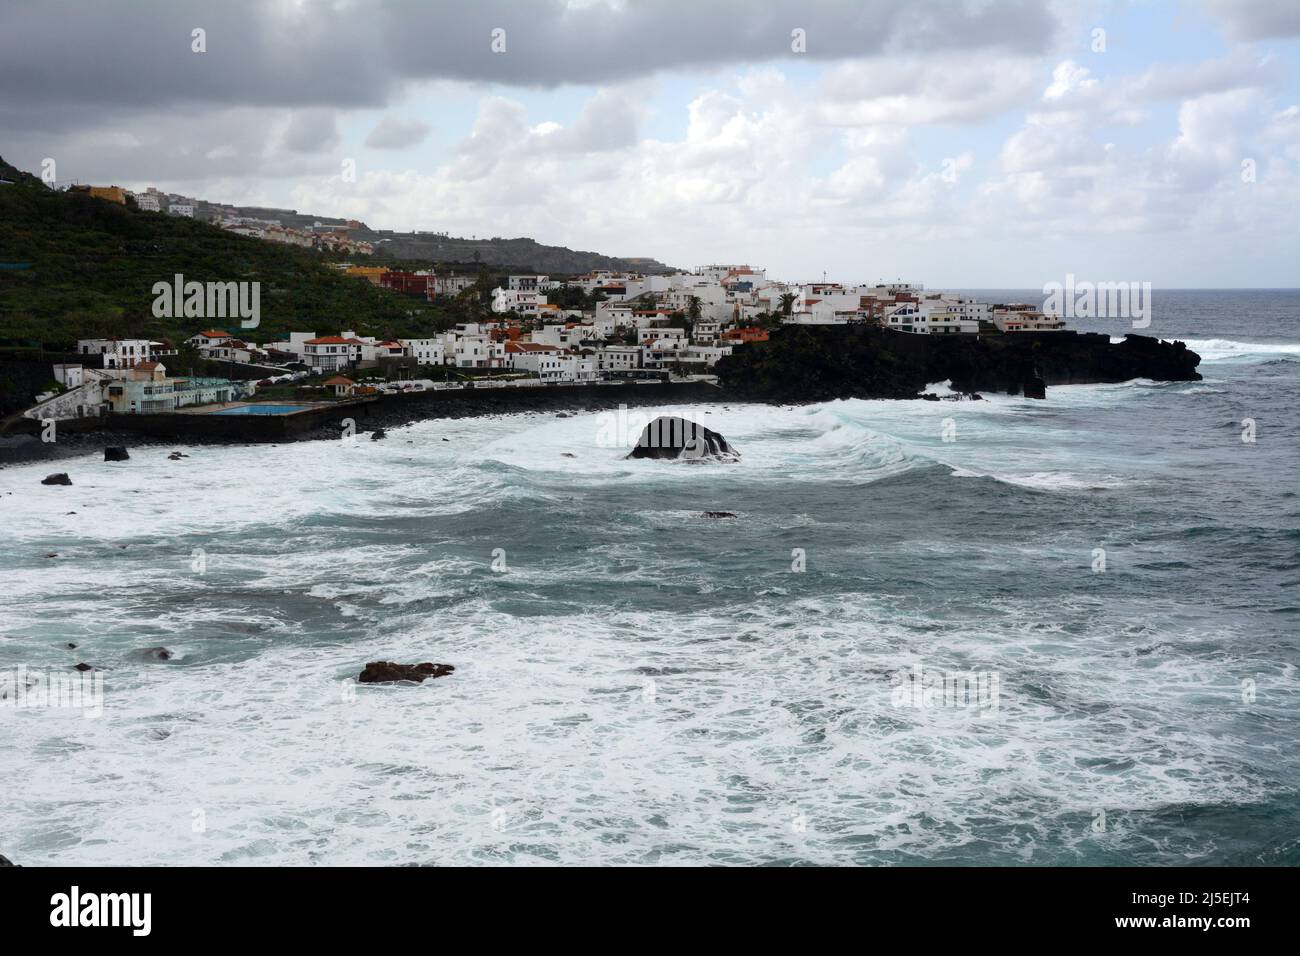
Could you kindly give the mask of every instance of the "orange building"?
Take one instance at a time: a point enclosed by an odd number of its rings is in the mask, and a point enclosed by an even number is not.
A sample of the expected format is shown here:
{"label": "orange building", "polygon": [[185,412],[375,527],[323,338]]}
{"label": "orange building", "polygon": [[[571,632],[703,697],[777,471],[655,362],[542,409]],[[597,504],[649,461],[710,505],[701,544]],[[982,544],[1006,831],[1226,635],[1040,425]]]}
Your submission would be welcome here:
{"label": "orange building", "polygon": [[741,327],[723,332],[720,338],[725,342],[737,343],[764,342],[769,340],[769,335],[766,330],[758,327]]}

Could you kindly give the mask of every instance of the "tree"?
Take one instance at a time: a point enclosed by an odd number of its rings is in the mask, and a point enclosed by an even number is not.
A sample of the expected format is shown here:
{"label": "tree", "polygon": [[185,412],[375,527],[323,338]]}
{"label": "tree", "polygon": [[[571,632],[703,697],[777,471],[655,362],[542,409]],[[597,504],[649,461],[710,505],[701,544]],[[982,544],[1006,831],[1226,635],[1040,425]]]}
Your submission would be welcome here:
{"label": "tree", "polygon": [[790,316],[792,311],[792,307],[797,297],[795,293],[787,292],[780,295],[780,302],[781,314],[786,317]]}
{"label": "tree", "polygon": [[701,315],[701,300],[696,296],[692,295],[689,299],[689,304],[687,314],[690,321],[693,324],[699,320]]}

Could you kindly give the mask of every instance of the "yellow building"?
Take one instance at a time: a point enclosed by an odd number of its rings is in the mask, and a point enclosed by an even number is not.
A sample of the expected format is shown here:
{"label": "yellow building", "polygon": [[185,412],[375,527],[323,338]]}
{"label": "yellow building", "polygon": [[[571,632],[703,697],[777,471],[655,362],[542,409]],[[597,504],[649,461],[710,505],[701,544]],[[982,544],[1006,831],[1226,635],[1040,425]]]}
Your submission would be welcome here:
{"label": "yellow building", "polygon": [[347,275],[366,279],[376,286],[380,285],[380,279],[382,275],[389,271],[386,267],[375,267],[351,266],[346,269]]}
{"label": "yellow building", "polygon": [[89,191],[92,197],[103,199],[125,205],[126,201],[126,192],[122,187],[114,186],[91,186]]}

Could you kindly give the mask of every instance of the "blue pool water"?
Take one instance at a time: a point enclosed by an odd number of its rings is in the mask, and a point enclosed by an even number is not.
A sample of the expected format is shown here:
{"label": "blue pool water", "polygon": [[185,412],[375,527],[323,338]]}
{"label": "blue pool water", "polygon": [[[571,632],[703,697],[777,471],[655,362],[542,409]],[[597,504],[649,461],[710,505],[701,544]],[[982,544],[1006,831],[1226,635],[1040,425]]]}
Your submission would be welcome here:
{"label": "blue pool water", "polygon": [[234,407],[217,411],[210,413],[216,415],[285,415],[304,410],[310,407],[306,405],[274,404],[254,404]]}

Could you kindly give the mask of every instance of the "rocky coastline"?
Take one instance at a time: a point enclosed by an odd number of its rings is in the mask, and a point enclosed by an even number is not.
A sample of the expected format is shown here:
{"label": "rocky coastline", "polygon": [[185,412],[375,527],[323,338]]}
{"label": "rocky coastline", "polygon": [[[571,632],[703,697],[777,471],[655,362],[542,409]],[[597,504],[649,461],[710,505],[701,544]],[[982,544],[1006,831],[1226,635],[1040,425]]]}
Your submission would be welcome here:
{"label": "rocky coastline", "polygon": [[342,417],[353,417],[357,433],[374,435],[420,421],[536,412],[570,414],[639,406],[733,401],[778,404],[803,404],[840,399],[934,399],[923,391],[932,382],[951,381],[954,391],[1021,394],[1041,399],[1049,386],[1122,382],[1140,377],[1164,381],[1196,381],[1200,357],[1183,344],[1133,334],[1114,344],[1108,336],[1073,332],[1033,333],[981,337],[916,335],[864,326],[788,326],[776,331],[767,344],[742,347],[716,364],[721,387],[701,383],[549,388],[480,389],[403,396],[339,406],[329,418],[313,419],[309,427],[268,438],[251,430],[266,423],[251,421],[237,426],[249,430],[210,434],[172,415],[164,418],[191,427],[167,434],[122,418],[77,422],[59,430],[57,442],[42,442],[36,422],[23,422],[0,438],[0,466],[55,460],[93,453],[111,446],[131,448],[270,443],[338,439]]}

